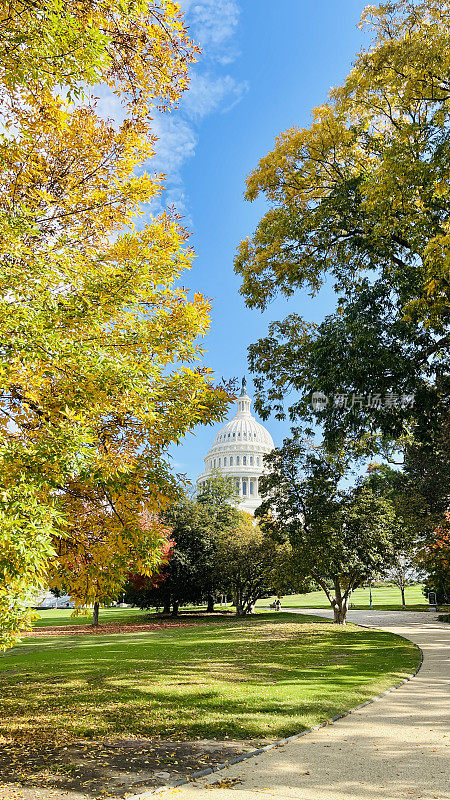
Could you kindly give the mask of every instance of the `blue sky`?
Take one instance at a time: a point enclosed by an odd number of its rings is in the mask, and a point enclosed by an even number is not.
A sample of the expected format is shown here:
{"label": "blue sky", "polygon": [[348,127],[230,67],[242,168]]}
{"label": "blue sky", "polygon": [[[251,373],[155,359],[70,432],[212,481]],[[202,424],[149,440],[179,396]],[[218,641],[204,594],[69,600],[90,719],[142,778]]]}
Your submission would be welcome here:
{"label": "blue sky", "polygon": [[[213,304],[211,331],[204,344],[207,350],[205,361],[214,371],[217,379],[239,377],[247,372],[250,395],[252,383],[247,364],[247,346],[265,333],[269,320],[282,318],[295,308],[308,319],[319,320],[332,308],[332,293],[324,291],[313,302],[306,293],[288,302],[282,300],[274,302],[265,313],[247,309],[239,292],[239,278],[233,274],[233,261],[238,242],[253,231],[264,209],[263,202],[247,203],[243,197],[245,177],[273,145],[276,135],[293,125],[307,126],[311,119],[311,109],[325,101],[330,87],[342,83],[367,35],[356,27],[366,2],[359,0],[280,0],[182,0],[192,37],[203,47],[203,53],[193,71],[191,89],[184,97],[179,111],[156,118],[155,125],[160,138],[157,156],[151,167],[168,173],[164,202],[178,207],[191,231],[196,257],[193,269],[183,278],[186,286],[211,298]],[[220,424],[213,427],[199,427],[172,451],[174,467],[194,481],[203,468],[203,458]],[[289,431],[289,425],[270,419],[265,423],[277,445]]]}

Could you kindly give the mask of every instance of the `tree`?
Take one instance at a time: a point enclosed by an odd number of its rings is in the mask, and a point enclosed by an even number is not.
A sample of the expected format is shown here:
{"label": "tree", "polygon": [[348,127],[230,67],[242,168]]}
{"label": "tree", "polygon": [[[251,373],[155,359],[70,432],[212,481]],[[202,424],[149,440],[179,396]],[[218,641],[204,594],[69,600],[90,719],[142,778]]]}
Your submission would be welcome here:
{"label": "tree", "polygon": [[113,510],[109,505],[100,509],[98,504],[84,502],[83,512],[78,509],[72,516],[77,527],[66,532],[66,536],[58,542],[56,557],[52,559],[48,575],[51,582],[58,587],[65,587],[75,602],[78,614],[88,606],[93,606],[93,625],[98,626],[100,605],[110,606],[123,591],[130,572],[148,576],[158,575],[169,559],[172,545],[169,530],[160,520],[150,513],[141,511],[139,515],[127,513],[127,508],[121,504]]}
{"label": "tree", "polygon": [[165,612],[176,616],[180,605],[187,603],[198,603],[207,598],[207,611],[214,612],[214,600],[218,589],[228,591],[223,582],[223,569],[217,565],[222,558],[224,542],[236,541],[242,526],[242,518],[235,505],[237,495],[234,481],[216,471],[202,487],[197,498],[185,497],[169,506],[164,515],[164,522],[168,527],[175,542],[169,563],[162,570],[156,582],[153,577],[144,580],[133,577],[127,589],[127,599],[141,607],[162,606]]}
{"label": "tree", "polygon": [[[199,341],[209,327],[209,302],[199,294],[189,299],[178,282],[193,257],[176,213],[151,217],[138,230],[133,220],[161,189],[161,177],[142,172],[142,165],[153,153],[150,106],[175,102],[186,85],[186,69],[195,54],[175,5],[164,0],[160,4],[108,5],[66,3],[59,17],[53,4],[9,5],[0,33],[0,45],[7,56],[0,70],[5,131],[0,141],[2,201],[0,224],[1,291],[0,296],[1,381],[0,466],[3,477],[4,515],[11,513],[1,530],[3,588],[1,617],[7,621],[3,643],[10,645],[27,619],[22,600],[30,588],[45,581],[50,559],[71,550],[78,523],[83,532],[79,547],[85,547],[87,509],[93,524],[94,539],[106,508],[115,520],[114,542],[120,553],[132,554],[143,509],[155,519],[176,495],[176,483],[167,464],[167,448],[198,424],[222,419],[229,398],[223,387],[214,387],[209,369],[196,365],[202,352]],[[125,120],[116,125],[99,117],[92,101],[71,105],[71,97],[93,80],[108,82],[124,102]],[[101,546],[95,548],[99,575],[109,558]],[[27,564],[19,568],[24,539],[29,549]],[[84,46],[73,49],[75,39]],[[57,89],[63,83],[71,92]]]}
{"label": "tree", "polygon": [[51,536],[60,519],[57,510],[49,507],[40,501],[39,494],[31,489],[24,479],[22,482],[3,490],[0,495],[0,630],[1,634],[0,645],[3,649],[13,646],[18,641],[18,629],[30,624],[30,605],[35,594],[34,587],[45,581],[48,561],[53,554],[51,543]]}
{"label": "tree", "polygon": [[431,591],[435,591],[438,603],[450,603],[450,512],[447,511],[443,524],[439,525],[435,531],[433,536],[429,536],[422,549],[419,555],[419,562],[427,572],[427,578],[425,582],[425,590],[427,594]]}
{"label": "tree", "polygon": [[418,565],[414,562],[409,553],[401,552],[396,554],[395,561],[393,566],[389,573],[389,577],[392,581],[400,590],[401,595],[402,609],[406,611],[406,604],[405,591],[407,586],[417,582],[419,572]]}
{"label": "tree", "polygon": [[423,577],[423,570],[420,569],[417,557],[424,540],[424,522],[429,525],[433,516],[426,512],[424,508],[424,498],[420,495],[416,486],[412,487],[410,480],[404,471],[395,470],[386,464],[372,463],[367,470],[366,483],[377,496],[388,499],[392,505],[393,513],[392,532],[394,551],[392,565],[388,573],[388,577],[400,590],[403,610],[406,608],[405,591],[407,585],[414,582]]}
{"label": "tree", "polygon": [[236,527],[218,532],[215,561],[216,579],[224,592],[233,594],[237,616],[244,616],[252,611],[254,605],[259,598],[271,593],[276,588],[280,592],[280,574],[285,560],[289,558],[290,548],[288,543],[278,543],[255,524],[252,516],[239,510]]}
{"label": "tree", "polygon": [[[207,512],[214,534],[215,546],[217,542],[217,536],[233,531],[238,527],[239,519],[237,508],[239,501],[239,497],[235,482],[233,478],[222,475],[219,469],[213,472],[207,481],[202,484],[198,492],[197,501]],[[216,574],[213,569],[209,574],[209,585],[207,593],[207,612],[213,612],[216,592]]]}
{"label": "tree", "polygon": [[[135,573],[131,572],[127,575],[127,579],[121,595],[122,599],[131,604],[139,607],[143,609],[148,609],[155,605],[158,607],[161,603],[161,596],[155,591],[166,578],[166,567],[173,555],[175,544],[174,540],[168,538],[163,545],[163,559],[159,566],[158,570],[151,573],[151,575],[146,575],[139,572]],[[170,602],[165,611],[170,614]]]}
{"label": "tree", "polygon": [[387,498],[379,496],[363,478],[351,489],[344,490],[339,487],[343,477],[347,475],[345,458],[331,458],[323,448],[317,448],[298,438],[284,440],[282,447],[275,449],[264,458],[269,471],[260,478],[260,489],[263,501],[256,513],[264,530],[281,541],[290,541],[299,576],[311,577],[324,591],[333,609],[335,623],[344,624],[352,592],[376,574],[385,572],[391,564],[394,556],[393,528],[394,514],[392,504]]}
{"label": "tree", "polygon": [[69,0],[62,4],[56,0],[37,0],[30,5],[22,0],[11,0],[0,12],[0,82],[10,96],[17,96],[26,89],[46,101],[56,89],[63,89],[74,97],[81,97],[85,88],[104,82],[125,99],[133,115],[147,115],[150,103],[156,99],[163,104],[172,103],[178,99],[188,80],[187,69],[199,51],[189,39],[178,4],[168,0],[156,2],[138,2],[128,5],[112,0],[107,5],[88,0],[82,4]]}
{"label": "tree", "polygon": [[[314,122],[309,128],[292,128],[279,136],[273,149],[247,178],[247,200],[263,194],[271,205],[252,237],[242,242],[235,260],[247,305],[264,309],[278,292],[290,296],[305,288],[313,295],[327,282],[333,284],[337,295],[337,309],[320,324],[308,323],[297,313],[270,325],[268,335],[250,347],[250,366],[256,374],[257,408],[265,418],[273,409],[281,417],[287,412],[282,403],[291,389],[297,393],[288,411],[292,420],[307,427],[320,422],[328,449],[339,452],[344,440],[355,455],[379,453],[389,455],[425,445],[430,426],[446,460],[440,467],[439,485],[444,487],[450,458],[440,433],[448,430],[450,388],[448,374],[450,288],[449,273],[449,189],[445,179],[449,148],[449,95],[450,11],[445,0],[400,0],[366,8],[361,21],[375,31],[372,46],[360,54],[344,85],[333,90],[329,102],[314,110]],[[323,391],[328,402],[311,407],[312,392]],[[448,488],[440,496],[441,505],[447,500]]]}
{"label": "tree", "polygon": [[170,560],[159,572],[156,582],[152,576],[143,582],[140,576],[131,580],[126,593],[127,600],[143,608],[154,606],[162,606],[166,614],[172,609],[173,616],[177,616],[180,604],[200,602],[209,592],[214,564],[215,545],[214,534],[214,521],[206,509],[192,499],[185,498],[171,505],[165,512],[164,519],[174,543]]}
{"label": "tree", "polygon": [[404,491],[415,503],[417,511],[416,516],[421,529],[422,539],[429,536],[433,538],[436,529],[444,520],[449,501],[450,471],[450,417],[445,411],[441,414],[439,409],[435,409],[434,413],[429,413],[417,422],[414,439],[406,444],[403,469],[404,475]]}
{"label": "tree", "polygon": [[215,469],[204,483],[199,487],[197,498],[198,502],[203,506],[208,507],[218,520],[223,519],[226,523],[230,517],[233,517],[239,500],[239,496],[234,479],[223,475],[219,469]]}

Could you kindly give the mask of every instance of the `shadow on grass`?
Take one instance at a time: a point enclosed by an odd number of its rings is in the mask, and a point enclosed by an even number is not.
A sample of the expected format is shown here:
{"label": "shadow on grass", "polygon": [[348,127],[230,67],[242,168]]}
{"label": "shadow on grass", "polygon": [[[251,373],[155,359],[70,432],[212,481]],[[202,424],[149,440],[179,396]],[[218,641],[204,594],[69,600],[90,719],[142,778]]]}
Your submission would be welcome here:
{"label": "shadow on grass", "polygon": [[105,636],[71,636],[29,639],[0,658],[2,689],[0,733],[14,745],[0,750],[0,766],[5,780],[11,778],[10,764],[15,764],[27,785],[83,790],[96,796],[100,781],[107,779],[109,790],[126,791],[162,781],[151,772],[161,770],[180,775],[248,749],[251,741],[273,741],[329,719],[387,688],[418,665],[418,653],[412,644],[392,634],[350,626],[340,629],[322,618],[285,613],[264,613],[248,619],[228,619],[191,627]]}
{"label": "shadow on grass", "polygon": [[414,647],[398,637],[379,631],[363,631],[352,626],[340,629],[321,619],[267,614],[248,620],[235,620],[222,624],[138,634],[30,640],[0,659],[3,688],[1,733],[17,738],[46,736],[56,741],[62,735],[73,737],[95,737],[128,733],[147,736],[166,735],[185,738],[230,736],[240,738],[267,736],[277,738],[324,720],[375,694],[415,668],[419,657]]}

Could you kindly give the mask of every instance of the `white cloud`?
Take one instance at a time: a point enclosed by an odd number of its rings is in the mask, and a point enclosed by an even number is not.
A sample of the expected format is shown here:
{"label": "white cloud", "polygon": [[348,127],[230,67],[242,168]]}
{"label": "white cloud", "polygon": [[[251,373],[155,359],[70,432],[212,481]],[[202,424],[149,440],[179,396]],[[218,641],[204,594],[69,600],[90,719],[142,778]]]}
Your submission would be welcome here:
{"label": "white cloud", "polygon": [[181,6],[186,16],[193,37],[203,49],[216,51],[222,47],[230,45],[230,40],[235,33],[238,23],[240,10],[236,0],[181,0]]}
{"label": "white cloud", "polygon": [[158,139],[155,145],[155,156],[145,164],[145,169],[149,174],[162,173],[166,175],[162,193],[146,207],[152,215],[156,215],[168,207],[175,206],[177,210],[185,219],[185,224],[190,224],[191,220],[189,216],[188,201],[185,191],[182,178],[182,168],[188,159],[193,157],[198,140],[198,136],[192,125],[178,114],[172,115],[167,113],[156,115],[153,121],[152,128]]}
{"label": "white cloud", "polygon": [[244,82],[238,82],[230,75],[222,76],[215,78],[208,73],[206,74],[193,73],[189,89],[182,101],[182,110],[191,118],[201,118],[214,111],[218,110],[225,100],[227,106],[221,111],[228,111],[240,100],[248,89],[248,84]]}
{"label": "white cloud", "polygon": [[154,130],[159,139],[156,145],[156,157],[150,161],[146,168],[167,174],[166,188],[158,204],[151,204],[153,213],[165,206],[175,205],[189,225],[189,205],[182,179],[182,170],[185,163],[194,156],[199,136],[198,127],[201,120],[211,113],[227,113],[240,101],[248,90],[248,82],[236,80],[231,74],[223,74],[225,66],[233,62],[238,54],[235,42],[235,36],[239,20],[240,10],[238,0],[181,0],[181,5],[191,36],[202,48],[202,54],[196,68],[192,71],[189,90],[182,97],[179,110],[171,114],[158,115],[154,121]]}
{"label": "white cloud", "polygon": [[[145,167],[148,172],[165,173],[165,189],[160,197],[152,202],[148,208],[154,215],[165,207],[175,205],[189,225],[189,203],[183,183],[182,170],[186,162],[194,156],[199,136],[198,130],[201,120],[211,113],[227,113],[240,101],[248,90],[247,81],[237,81],[232,75],[225,73],[224,68],[235,60],[238,53],[235,43],[235,38],[240,12],[238,0],[181,0],[181,5],[192,39],[202,47],[202,54],[190,77],[190,86],[181,99],[179,109],[169,113],[155,112],[152,127],[158,139],[155,145],[155,157],[148,161]],[[99,114],[120,123],[124,118],[124,106],[107,86],[93,86],[93,94],[99,98],[97,108]]]}
{"label": "white cloud", "polygon": [[160,114],[154,118],[152,128],[158,139],[156,146],[156,155],[150,162],[152,171],[163,172],[169,175],[172,182],[177,180],[180,170],[185,161],[194,155],[198,137],[192,126],[179,115]]}

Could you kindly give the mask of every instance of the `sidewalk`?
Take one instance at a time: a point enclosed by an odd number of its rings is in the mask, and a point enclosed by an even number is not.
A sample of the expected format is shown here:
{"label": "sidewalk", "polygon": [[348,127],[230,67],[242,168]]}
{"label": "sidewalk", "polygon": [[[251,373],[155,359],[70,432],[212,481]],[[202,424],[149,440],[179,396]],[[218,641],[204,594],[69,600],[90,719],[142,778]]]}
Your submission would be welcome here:
{"label": "sidewalk", "polygon": [[[307,734],[295,741],[181,787],[163,790],[158,796],[165,800],[176,797],[180,800],[448,800],[450,793],[450,626],[438,623],[435,614],[412,612],[387,612],[349,611],[348,621],[381,628],[403,635],[420,646],[424,654],[424,664],[416,677],[398,689],[329,726]],[[329,616],[328,611],[308,609],[296,612]],[[149,792],[141,795],[142,800],[155,795]]]}

